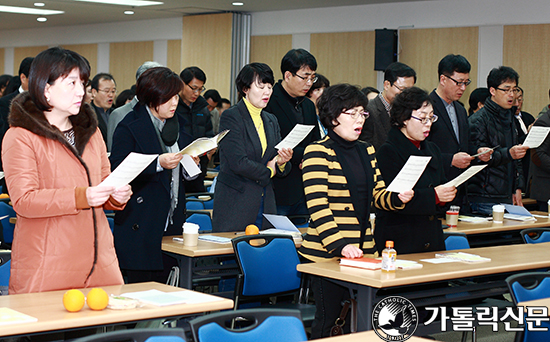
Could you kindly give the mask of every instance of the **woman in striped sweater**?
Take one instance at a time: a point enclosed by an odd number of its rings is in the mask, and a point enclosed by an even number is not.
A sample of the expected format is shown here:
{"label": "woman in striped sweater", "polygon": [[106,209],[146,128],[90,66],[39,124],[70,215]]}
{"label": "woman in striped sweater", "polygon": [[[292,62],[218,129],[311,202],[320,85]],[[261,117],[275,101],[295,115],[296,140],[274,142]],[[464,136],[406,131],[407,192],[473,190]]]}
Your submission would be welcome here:
{"label": "woman in striped sweater", "polygon": [[[319,117],[324,126],[328,129],[328,135],[322,140],[309,145],[305,151],[303,165],[303,180],[307,203],[311,218],[310,226],[299,252],[308,262],[322,262],[341,257],[357,258],[367,254],[373,257],[378,256],[368,217],[371,204],[385,210],[400,210],[414,195],[413,190],[399,194],[386,191],[374,154],[376,150],[369,144],[358,140],[364,123],[369,114],[365,111],[368,101],[365,95],[356,87],[346,84],[339,84],[326,89],[318,102]],[[315,320],[312,327],[312,338],[316,338],[328,336],[331,328],[339,314],[342,301],[350,297],[347,288],[335,284],[319,277],[313,277],[312,284],[317,309]]]}

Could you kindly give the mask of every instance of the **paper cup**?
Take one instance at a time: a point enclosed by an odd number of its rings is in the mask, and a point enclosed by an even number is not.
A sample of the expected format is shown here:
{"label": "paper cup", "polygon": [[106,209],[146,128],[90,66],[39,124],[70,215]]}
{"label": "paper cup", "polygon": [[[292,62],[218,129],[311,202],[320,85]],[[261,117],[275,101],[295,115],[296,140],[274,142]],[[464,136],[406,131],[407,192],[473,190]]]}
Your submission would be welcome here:
{"label": "paper cup", "polygon": [[185,222],[183,226],[183,232],[184,246],[188,246],[190,247],[197,246],[198,244],[198,231],[200,227],[199,225],[193,223]]}
{"label": "paper cup", "polygon": [[502,205],[494,205],[493,208],[493,223],[499,223],[497,224],[503,223],[503,219],[505,207]]}

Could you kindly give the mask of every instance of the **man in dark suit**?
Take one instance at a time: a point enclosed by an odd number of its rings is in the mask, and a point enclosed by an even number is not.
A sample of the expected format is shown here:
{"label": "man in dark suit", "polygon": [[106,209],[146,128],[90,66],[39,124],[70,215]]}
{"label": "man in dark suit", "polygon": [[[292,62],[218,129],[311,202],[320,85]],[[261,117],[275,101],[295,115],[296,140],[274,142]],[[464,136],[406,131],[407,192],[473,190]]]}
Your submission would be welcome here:
{"label": "man in dark suit", "polygon": [[112,106],[116,95],[116,83],[112,75],[105,73],[99,73],[91,80],[92,94],[92,105],[97,115],[98,121],[98,126],[102,134],[106,144],[107,144],[109,116],[113,110]]}
{"label": "man in dark suit", "polygon": [[376,97],[369,101],[366,111],[370,114],[368,119],[364,123],[362,132],[359,139],[368,142],[373,145],[376,151],[385,142],[391,126],[390,119],[390,110],[392,102],[396,95],[400,93],[405,89],[412,87],[416,82],[416,72],[408,66],[400,62],[396,62],[389,65],[384,72],[384,90]]}
{"label": "man in dark suit", "polygon": [[[282,138],[289,134],[296,124],[312,125],[317,127],[317,118],[315,106],[305,95],[317,79],[316,75],[317,63],[315,57],[305,49],[292,49],[282,58],[281,69],[283,79],[278,81],[273,88],[273,92],[265,111],[273,114],[277,117]],[[309,134],[293,151],[293,156],[291,160],[292,168],[288,176],[281,178],[274,178],[273,181],[277,206],[278,215],[307,215],[308,211],[306,206],[302,180],[301,165],[305,148],[310,143],[320,139],[320,133],[318,129],[313,129]]]}

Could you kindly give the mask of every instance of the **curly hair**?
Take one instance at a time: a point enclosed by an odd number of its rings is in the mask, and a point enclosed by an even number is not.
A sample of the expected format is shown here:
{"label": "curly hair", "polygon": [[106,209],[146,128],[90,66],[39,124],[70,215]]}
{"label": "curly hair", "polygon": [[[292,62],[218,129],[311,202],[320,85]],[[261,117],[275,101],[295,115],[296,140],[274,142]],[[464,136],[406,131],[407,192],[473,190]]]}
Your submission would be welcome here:
{"label": "curly hair", "polygon": [[401,128],[404,126],[404,122],[410,119],[413,111],[419,109],[426,104],[434,105],[426,91],[417,87],[412,87],[404,90],[394,98],[390,112],[392,126],[396,126],[397,128]]}
{"label": "curly hair", "polygon": [[317,104],[319,112],[319,118],[324,127],[328,129],[334,129],[335,123],[342,112],[355,107],[362,106],[365,110],[368,103],[368,99],[361,91],[359,87],[343,83],[345,84],[339,84],[326,88],[321,96],[318,100]]}

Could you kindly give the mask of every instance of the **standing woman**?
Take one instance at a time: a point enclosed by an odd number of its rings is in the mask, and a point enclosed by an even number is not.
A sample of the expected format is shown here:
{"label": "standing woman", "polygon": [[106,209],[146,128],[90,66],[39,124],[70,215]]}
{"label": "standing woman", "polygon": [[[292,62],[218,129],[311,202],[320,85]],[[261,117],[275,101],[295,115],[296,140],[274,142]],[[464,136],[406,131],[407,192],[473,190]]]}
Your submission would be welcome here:
{"label": "standing woman", "polygon": [[113,285],[123,283],[113,243],[112,235],[103,209],[121,210],[132,194],[129,185],[120,188],[96,186],[110,174],[110,166],[102,136],[97,127],[97,120],[93,109],[83,101],[90,70],[88,62],[75,52],[56,47],[41,52],[33,61],[29,77],[29,91],[21,94],[13,100],[9,119],[10,127],[3,141],[2,156],[5,174],[10,190],[10,197],[17,215],[17,221],[13,245],[9,294],[49,291],[74,288]]}
{"label": "standing woman", "polygon": [[377,153],[377,157],[380,169],[385,180],[389,183],[395,178],[411,155],[432,157],[414,188],[415,196],[400,212],[391,212],[381,208],[377,209],[375,239],[379,242],[378,251],[384,248],[383,243],[388,240],[392,240],[398,253],[402,254],[445,250],[444,238],[441,222],[436,216],[443,213],[445,203],[453,200],[456,194],[456,187],[444,187],[445,179],[441,153],[437,145],[430,141],[425,140],[429,135],[431,126],[437,119],[427,92],[417,87],[411,87],[396,96],[392,104],[391,113],[391,126],[386,143],[381,146]]}
{"label": "standing woman", "polygon": [[185,204],[184,171],[180,163],[183,156],[177,152],[192,142],[192,137],[184,131],[185,119],[175,113],[179,98],[178,93],[183,89],[183,83],[177,74],[165,67],[157,67],[146,70],[138,79],[136,93],[139,102],[118,125],[114,133],[111,154],[112,167],[115,168],[132,152],[144,154],[160,154],[131,184],[135,192],[124,210],[115,214],[115,226],[114,231],[115,245],[121,268],[129,283],[141,282],[154,280],[165,282],[163,255],[161,245],[163,235],[182,235],[182,226],[185,221]]}
{"label": "standing woman", "polygon": [[318,130],[319,128],[321,138],[324,138],[327,134],[327,130],[322,124],[319,118],[319,111],[317,107],[317,102],[323,93],[324,89],[330,86],[330,81],[324,76],[318,73],[316,73],[317,81],[313,83],[311,87],[306,94],[306,98],[307,97],[314,103],[316,110],[318,125]]}
{"label": "standing woman", "polygon": [[243,67],[236,78],[236,86],[241,99],[237,105],[225,111],[220,121],[220,132],[224,130],[231,130],[220,143],[220,170],[217,180],[213,214],[213,231],[218,232],[244,230],[247,225],[255,224],[262,229],[263,222],[262,213],[277,214],[274,193],[271,178],[275,176],[285,176],[290,172],[291,164],[287,163],[292,156],[293,150],[284,148],[278,151],[274,148],[281,140],[278,122],[275,116],[262,110],[267,106],[273,90],[274,78],[272,70],[264,63],[252,63]]}
{"label": "standing woman", "polygon": [[[370,225],[369,214],[371,203],[380,208],[395,210],[402,208],[415,194],[411,191],[399,194],[386,191],[384,182],[378,169],[373,146],[358,139],[364,123],[369,114],[365,111],[368,101],[366,97],[358,88],[348,84],[339,84],[326,89],[318,102],[319,116],[323,124],[328,130],[328,135],[323,140],[310,144],[305,151],[303,165],[303,180],[308,209],[311,216],[310,225],[299,253],[310,262],[324,262],[341,257],[358,258],[366,254],[374,257],[378,256]],[[312,277],[312,287],[316,305],[316,314],[312,329],[312,339],[329,336],[330,330],[341,311],[341,302],[350,298],[348,289],[320,277]],[[349,323],[345,328],[349,333]]]}

